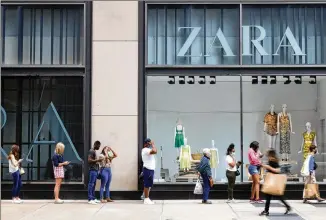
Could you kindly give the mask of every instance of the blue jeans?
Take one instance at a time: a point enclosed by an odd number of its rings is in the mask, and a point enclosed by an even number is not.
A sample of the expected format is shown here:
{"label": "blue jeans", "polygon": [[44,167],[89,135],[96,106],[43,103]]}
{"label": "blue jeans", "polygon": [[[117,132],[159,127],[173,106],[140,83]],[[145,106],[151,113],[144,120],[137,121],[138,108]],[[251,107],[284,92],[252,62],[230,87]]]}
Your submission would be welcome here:
{"label": "blue jeans", "polygon": [[21,174],[20,176],[20,172],[19,170],[17,171],[13,173],[12,172],[13,182],[12,195],[13,199],[15,197],[19,197],[20,190],[22,185]]}
{"label": "blue jeans", "polygon": [[210,183],[209,178],[207,174],[201,174],[203,181],[203,200],[204,202],[208,200],[210,190],[211,186],[210,188]]}
{"label": "blue jeans", "polygon": [[95,194],[95,189],[96,183],[98,172],[97,170],[91,170],[89,171],[89,175],[88,192],[88,199],[89,201],[94,200],[96,199]]}
{"label": "blue jeans", "polygon": [[[111,168],[103,168],[101,172],[101,182],[100,195],[100,199],[106,199],[110,198],[110,189],[109,189],[112,177]],[[104,191],[105,188],[105,197],[103,197]]]}

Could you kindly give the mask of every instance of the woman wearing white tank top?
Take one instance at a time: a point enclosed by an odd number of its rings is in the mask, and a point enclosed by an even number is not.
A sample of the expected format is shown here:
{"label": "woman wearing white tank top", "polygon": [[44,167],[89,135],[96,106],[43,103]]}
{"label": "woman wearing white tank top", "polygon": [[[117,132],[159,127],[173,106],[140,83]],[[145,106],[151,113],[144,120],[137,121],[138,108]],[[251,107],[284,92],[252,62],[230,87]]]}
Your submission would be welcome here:
{"label": "woman wearing white tank top", "polygon": [[22,159],[19,159],[19,157],[20,149],[18,145],[13,145],[10,152],[8,156],[9,167],[9,171],[11,174],[13,178],[12,198],[13,203],[18,204],[19,204],[23,201],[19,198],[19,195],[22,184],[21,176],[19,168],[22,161]]}

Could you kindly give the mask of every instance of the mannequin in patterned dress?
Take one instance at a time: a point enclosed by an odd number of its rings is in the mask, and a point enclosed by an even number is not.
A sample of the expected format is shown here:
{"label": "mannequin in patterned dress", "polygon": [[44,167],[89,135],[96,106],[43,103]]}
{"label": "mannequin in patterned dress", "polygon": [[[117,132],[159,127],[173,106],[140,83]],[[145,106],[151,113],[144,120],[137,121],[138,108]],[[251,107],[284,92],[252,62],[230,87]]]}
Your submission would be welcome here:
{"label": "mannequin in patterned dress", "polygon": [[177,122],[174,132],[174,146],[177,150],[177,154],[179,157],[180,151],[180,147],[183,146],[184,146],[185,130],[180,119],[178,119]]}
{"label": "mannequin in patterned dress", "polygon": [[217,169],[217,167],[219,163],[218,149],[215,146],[215,142],[216,141],[212,140],[212,146],[210,150],[211,155],[210,162],[211,169],[213,169],[216,171],[213,174],[213,179],[215,182],[216,178],[217,174],[216,175]]}
{"label": "mannequin in patterned dress", "polygon": [[316,132],[312,131],[311,127],[311,123],[309,122],[307,122],[305,126],[306,126],[306,131],[301,135],[303,136],[302,145],[300,151],[297,153],[301,154],[303,150],[303,159],[305,160],[309,153],[309,149],[312,144],[316,146],[317,146],[317,141]]}
{"label": "mannequin in patterned dress", "polygon": [[270,112],[267,113],[264,118],[264,132],[266,133],[268,140],[268,147],[271,148],[275,149],[276,148],[277,126],[277,118],[278,116],[276,112],[274,111],[275,107],[273,104],[270,107]]}
{"label": "mannequin in patterned dress", "polygon": [[278,114],[277,123],[277,133],[275,134],[280,134],[280,153],[282,156],[282,161],[287,161],[289,160],[289,156],[291,152],[290,145],[290,133],[295,134],[292,129],[292,122],[290,113],[287,112],[287,106],[288,105],[284,104],[282,106],[282,112]]}
{"label": "mannequin in patterned dress", "polygon": [[181,169],[185,172],[188,172],[190,170],[191,166],[191,149],[189,145],[187,143],[187,138],[184,138],[184,144],[180,149],[180,157],[179,155],[180,169]]}

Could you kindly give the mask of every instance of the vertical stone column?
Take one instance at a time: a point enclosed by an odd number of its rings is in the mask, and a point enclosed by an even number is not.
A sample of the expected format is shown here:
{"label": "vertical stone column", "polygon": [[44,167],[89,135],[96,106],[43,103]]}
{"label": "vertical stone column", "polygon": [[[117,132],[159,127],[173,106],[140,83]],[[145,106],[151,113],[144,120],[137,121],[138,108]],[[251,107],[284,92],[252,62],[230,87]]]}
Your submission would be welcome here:
{"label": "vertical stone column", "polygon": [[112,171],[113,177],[111,185],[111,190],[137,190],[137,173],[138,153],[137,140],[138,74],[138,1],[93,1],[93,57],[92,80],[92,142],[97,140],[101,141],[103,146],[110,145],[117,152],[118,156],[113,162]]}

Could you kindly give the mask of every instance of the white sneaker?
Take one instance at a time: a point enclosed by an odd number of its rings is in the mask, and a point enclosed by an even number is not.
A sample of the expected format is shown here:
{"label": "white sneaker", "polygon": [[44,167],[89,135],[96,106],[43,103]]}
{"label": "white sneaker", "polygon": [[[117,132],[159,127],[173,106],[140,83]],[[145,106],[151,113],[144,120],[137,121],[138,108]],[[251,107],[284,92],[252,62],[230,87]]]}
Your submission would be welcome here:
{"label": "white sneaker", "polygon": [[145,198],[143,193],[140,198],[142,200],[146,199]]}
{"label": "white sneaker", "polygon": [[88,204],[96,205],[99,204],[94,201],[95,200],[90,200],[89,202],[88,200]]}
{"label": "white sneaker", "polygon": [[59,199],[57,201],[56,199],[54,203],[57,204],[63,204],[65,202],[63,200]]}
{"label": "white sneaker", "polygon": [[155,203],[148,198],[145,198],[144,200],[144,204],[149,205],[154,205]]}
{"label": "white sneaker", "polygon": [[229,199],[225,202],[227,203],[231,203],[233,201]]}
{"label": "white sneaker", "polygon": [[96,199],[93,200],[97,203],[101,203],[101,201]]}
{"label": "white sneaker", "polygon": [[15,204],[21,204],[22,202],[20,200],[14,199],[13,202]]}

